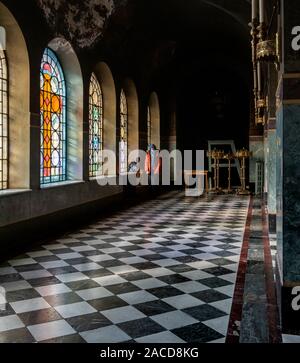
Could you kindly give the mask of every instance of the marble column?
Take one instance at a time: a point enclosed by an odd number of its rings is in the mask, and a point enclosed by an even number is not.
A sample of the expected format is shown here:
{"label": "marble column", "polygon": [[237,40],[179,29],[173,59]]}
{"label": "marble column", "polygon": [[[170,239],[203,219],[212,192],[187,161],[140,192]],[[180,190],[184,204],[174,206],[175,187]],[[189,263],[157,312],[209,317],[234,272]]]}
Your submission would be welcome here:
{"label": "marble column", "polygon": [[267,70],[268,84],[269,82],[268,101],[267,115],[268,119],[265,127],[266,145],[266,158],[267,176],[266,183],[268,187],[267,200],[266,198],[267,203],[269,224],[269,231],[272,235],[276,233],[276,215],[277,211],[276,202],[276,151],[277,147],[276,138],[276,90],[278,83],[278,73],[274,64],[268,64]]}
{"label": "marble column", "polygon": [[267,151],[268,165],[267,163],[268,171],[268,177],[267,181],[268,185],[268,196],[267,203],[268,207],[269,223],[269,229],[271,233],[276,233],[276,214],[277,210],[276,205],[276,150],[277,146],[276,139],[276,128],[269,128],[267,132],[268,137],[267,140]]}
{"label": "marble column", "polygon": [[[265,199],[267,207],[269,223],[269,232],[272,234],[276,234],[277,205],[276,196],[276,155],[277,148],[276,135],[276,120],[275,113],[276,115],[275,104],[276,102],[273,94],[273,101],[274,107],[269,106],[269,111],[268,120],[267,124],[265,128],[265,193]],[[277,88],[275,84],[274,87],[271,87],[272,91]]]}
{"label": "marble column", "polygon": [[277,234],[278,242],[277,273],[278,293],[282,328],[284,333],[295,334],[300,334],[300,311],[297,300],[297,288],[300,288],[300,50],[293,46],[295,37],[293,30],[296,26],[300,26],[300,10],[298,0],[282,0],[281,12],[282,24],[282,60],[278,90],[276,137],[277,149]]}
{"label": "marble column", "polygon": [[250,136],[249,145],[250,143],[250,150],[253,154],[253,156],[250,160],[250,170],[249,177],[250,183],[255,183],[256,181],[256,162],[263,162],[264,160],[264,143],[263,136]]}

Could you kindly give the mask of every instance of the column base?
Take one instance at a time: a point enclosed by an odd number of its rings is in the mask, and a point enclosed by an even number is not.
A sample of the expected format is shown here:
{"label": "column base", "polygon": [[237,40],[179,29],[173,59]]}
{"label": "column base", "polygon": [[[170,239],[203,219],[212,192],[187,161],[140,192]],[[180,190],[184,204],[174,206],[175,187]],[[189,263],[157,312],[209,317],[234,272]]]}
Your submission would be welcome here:
{"label": "column base", "polygon": [[276,227],[277,215],[275,214],[270,214],[268,215],[269,223],[269,233],[272,234],[276,234]]}
{"label": "column base", "polygon": [[[297,297],[291,293],[293,289],[297,285],[296,283],[291,286],[285,286],[282,282],[282,278],[281,273],[279,268],[278,259],[276,259],[276,279],[277,295],[279,311],[280,318],[280,322],[282,334],[296,335],[300,335],[300,310],[297,311],[293,309],[292,304],[293,306],[293,300]],[[299,299],[296,305],[300,306],[300,301]],[[299,285],[300,287],[300,281]]]}

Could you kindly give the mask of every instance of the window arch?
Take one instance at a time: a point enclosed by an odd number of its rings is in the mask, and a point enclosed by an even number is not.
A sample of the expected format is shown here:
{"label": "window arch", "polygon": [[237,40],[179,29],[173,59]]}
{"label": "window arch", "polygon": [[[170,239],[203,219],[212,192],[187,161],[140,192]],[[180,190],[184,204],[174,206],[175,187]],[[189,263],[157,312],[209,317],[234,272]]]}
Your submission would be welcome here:
{"label": "window arch", "polygon": [[[115,155],[117,151],[117,138],[119,142],[119,139],[116,134],[117,130],[117,96],[116,92],[115,83],[112,72],[107,64],[103,62],[99,62],[95,67],[93,71],[100,85],[102,93],[103,105],[103,141],[102,139],[103,150],[112,151]],[[109,176],[116,175],[116,171],[117,167],[115,158],[108,158],[103,166],[101,171],[102,175]],[[106,159],[104,155],[102,155],[103,161]]]}
{"label": "window arch", "polygon": [[95,177],[103,173],[102,162],[103,140],[103,125],[104,121],[103,116],[103,95],[101,87],[99,83],[95,74],[93,73],[90,80],[89,97],[89,147],[90,151],[89,155],[90,165],[90,177]]}
{"label": "window arch", "polygon": [[121,90],[120,103],[120,173],[126,173],[128,168],[128,160],[127,156],[128,152],[128,105],[126,95],[123,89]]}
{"label": "window arch", "polygon": [[[148,107],[148,139],[149,137],[149,128],[151,128],[150,135],[150,140],[151,140],[150,144],[154,144],[159,150],[161,146],[160,133],[160,109],[159,100],[158,96],[156,92],[152,92],[150,96]],[[150,118],[150,126],[149,123],[149,116]]]}
{"label": "window arch", "polygon": [[41,88],[41,92],[40,96],[41,100],[40,112],[41,116],[41,184],[47,184],[65,181],[67,177],[66,167],[67,135],[66,104],[67,100],[66,93],[66,84],[63,70],[55,53],[47,47],[43,55],[40,73]]}
{"label": "window arch", "polygon": [[0,190],[4,190],[8,188],[8,72],[6,56],[4,51],[0,49]]}
{"label": "window arch", "polygon": [[152,126],[151,111],[150,106],[148,106],[147,111],[147,140],[148,146],[151,145],[152,135]]}

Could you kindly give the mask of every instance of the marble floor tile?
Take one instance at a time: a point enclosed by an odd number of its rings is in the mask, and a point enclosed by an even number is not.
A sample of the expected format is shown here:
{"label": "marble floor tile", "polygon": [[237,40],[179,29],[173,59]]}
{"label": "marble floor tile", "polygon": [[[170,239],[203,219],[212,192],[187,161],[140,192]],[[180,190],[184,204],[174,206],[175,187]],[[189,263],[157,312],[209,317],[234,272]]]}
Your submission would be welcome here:
{"label": "marble floor tile", "polygon": [[65,336],[76,333],[75,332],[75,331],[67,322],[63,320],[58,320],[60,321],[56,321],[48,323],[38,325],[28,326],[28,329],[37,342],[43,341],[49,339]]}
{"label": "marble floor tile", "polygon": [[0,286],[5,289],[8,301],[0,312],[0,342],[91,343],[119,343],[123,342],[174,343],[223,342],[225,338],[236,280],[245,223],[248,211],[249,198],[221,196],[214,196],[211,200],[194,198],[188,201],[182,192],[172,192],[167,195],[146,202],[97,221],[83,228],[8,261],[0,267]]}

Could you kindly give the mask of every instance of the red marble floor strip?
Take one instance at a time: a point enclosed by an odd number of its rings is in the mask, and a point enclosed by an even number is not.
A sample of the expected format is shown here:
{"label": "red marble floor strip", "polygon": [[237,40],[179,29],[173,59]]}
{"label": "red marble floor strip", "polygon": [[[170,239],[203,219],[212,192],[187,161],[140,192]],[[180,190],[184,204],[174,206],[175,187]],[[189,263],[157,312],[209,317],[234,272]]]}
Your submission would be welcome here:
{"label": "red marble floor strip", "polygon": [[227,334],[226,343],[235,344],[239,343],[240,335],[240,326],[242,317],[243,305],[243,300],[245,281],[247,265],[248,254],[250,234],[250,230],[252,219],[253,201],[253,197],[251,197],[248,212],[243,241],[240,260],[237,276],[236,286],[233,298],[232,308],[230,317],[228,330]]}
{"label": "red marble floor strip", "polygon": [[265,266],[266,286],[266,290],[268,305],[267,305],[269,329],[269,343],[281,343],[282,339],[280,331],[279,317],[279,313],[276,295],[276,287],[274,279],[274,275],[272,263],[271,247],[270,246],[269,235],[268,222],[266,208],[264,203],[262,203],[262,212],[263,232],[264,252]]}

